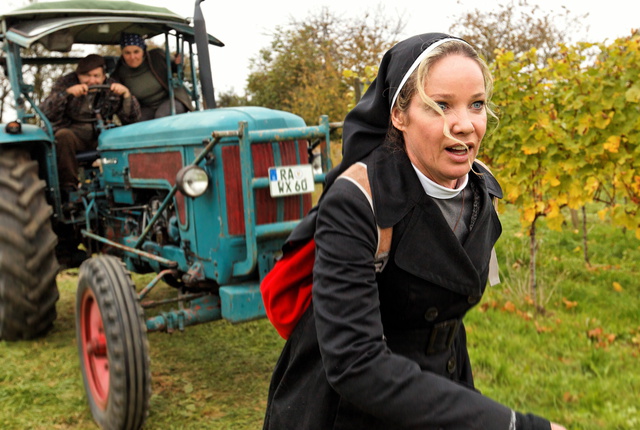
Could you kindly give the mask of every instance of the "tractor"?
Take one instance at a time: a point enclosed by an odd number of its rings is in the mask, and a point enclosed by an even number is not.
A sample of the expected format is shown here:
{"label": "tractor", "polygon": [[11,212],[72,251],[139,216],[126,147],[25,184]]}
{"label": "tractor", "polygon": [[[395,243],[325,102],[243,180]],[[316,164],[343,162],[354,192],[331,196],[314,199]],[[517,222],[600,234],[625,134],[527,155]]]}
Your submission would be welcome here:
{"label": "tractor", "polygon": [[[209,51],[225,45],[207,32],[200,3],[196,0],[193,19],[184,18],[167,9],[114,0],[65,0],[32,4],[1,16],[0,40],[2,55],[0,62],[11,84],[16,118],[0,126],[0,340],[13,341],[43,337],[54,327],[58,297],[56,278],[60,268],[78,268],[75,317],[78,354],[89,406],[96,422],[103,428],[138,429],[148,417],[152,383],[147,332],[184,330],[188,326],[223,319],[235,323],[261,318],[266,314],[258,286],[273,265],[288,234],[311,208],[313,192],[320,187],[331,165],[329,144],[332,130],[341,126],[321,116],[318,125],[307,126],[302,118],[292,113],[255,106],[217,108],[213,89]],[[168,116],[121,126],[116,119],[98,118],[96,124],[99,134],[97,151],[77,153],[81,174],[80,188],[66,196],[60,191],[56,160],[56,143],[51,123],[34,100],[33,66],[71,67],[80,60],[73,52],[118,44],[122,31],[162,40],[167,58],[176,53],[183,59],[174,72],[169,68],[170,95],[181,85],[190,93],[196,110]],[[160,284],[173,293],[158,300],[148,299]],[[137,289],[131,274],[147,274],[148,284]],[[115,65],[116,56],[107,57],[107,65]],[[42,46],[38,55],[31,54],[34,45]]]}

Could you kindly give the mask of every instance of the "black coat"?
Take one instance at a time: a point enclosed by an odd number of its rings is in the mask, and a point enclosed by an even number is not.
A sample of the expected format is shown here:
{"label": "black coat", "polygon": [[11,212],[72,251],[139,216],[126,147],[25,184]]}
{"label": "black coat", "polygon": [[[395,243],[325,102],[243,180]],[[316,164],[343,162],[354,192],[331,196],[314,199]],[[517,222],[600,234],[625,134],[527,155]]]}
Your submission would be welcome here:
{"label": "black coat", "polygon": [[[502,229],[489,195],[502,195],[499,186],[489,174],[469,176],[480,191],[480,207],[477,220],[464,245],[460,244],[435,203],[424,191],[405,153],[380,147],[366,158],[376,214],[375,220],[365,195],[347,180],[336,181],[324,196],[319,209],[315,237],[317,247],[314,271],[313,302],[288,340],[273,374],[264,428],[269,430],[458,429],[509,429],[515,413],[474,390],[462,317],[479,300],[486,287],[491,250]],[[377,276],[372,265],[377,242],[376,220],[381,227],[394,227],[389,261],[383,272]],[[548,422],[535,417],[541,426],[532,428],[549,428]],[[474,171],[485,171],[479,165],[474,164]]]}

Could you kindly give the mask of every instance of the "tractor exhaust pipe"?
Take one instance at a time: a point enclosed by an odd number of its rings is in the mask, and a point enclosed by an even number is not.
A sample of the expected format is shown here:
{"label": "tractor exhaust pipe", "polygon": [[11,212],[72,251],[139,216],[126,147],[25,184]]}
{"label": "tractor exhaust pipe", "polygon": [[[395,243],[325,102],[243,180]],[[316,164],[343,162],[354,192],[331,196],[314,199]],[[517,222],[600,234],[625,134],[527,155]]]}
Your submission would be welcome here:
{"label": "tractor exhaust pipe", "polygon": [[208,34],[206,28],[206,24],[201,10],[200,3],[205,0],[195,0],[194,25],[195,40],[198,53],[198,60],[199,72],[205,109],[216,109],[216,104],[211,69],[208,38]]}

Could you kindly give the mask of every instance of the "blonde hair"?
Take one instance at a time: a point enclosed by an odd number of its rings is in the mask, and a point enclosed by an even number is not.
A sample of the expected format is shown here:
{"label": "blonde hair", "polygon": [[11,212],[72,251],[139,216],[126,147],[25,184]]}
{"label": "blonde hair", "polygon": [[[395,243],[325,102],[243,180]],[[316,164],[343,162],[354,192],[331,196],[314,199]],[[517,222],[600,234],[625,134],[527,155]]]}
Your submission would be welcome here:
{"label": "blonde hair", "polygon": [[[425,104],[441,115],[444,119],[444,126],[443,131],[444,135],[466,146],[463,142],[451,136],[445,115],[439,105],[425,93],[425,87],[428,80],[429,73],[434,64],[441,59],[451,55],[462,55],[475,61],[480,68],[483,76],[486,96],[485,108],[487,115],[495,120],[497,126],[498,118],[491,108],[490,102],[493,90],[493,78],[486,63],[472,46],[461,40],[452,39],[437,46],[424,57],[417,68],[410,76],[399,92],[392,108],[396,108],[402,113],[406,112],[414,95],[417,93]],[[402,133],[391,124],[389,136],[392,141],[403,142]]]}

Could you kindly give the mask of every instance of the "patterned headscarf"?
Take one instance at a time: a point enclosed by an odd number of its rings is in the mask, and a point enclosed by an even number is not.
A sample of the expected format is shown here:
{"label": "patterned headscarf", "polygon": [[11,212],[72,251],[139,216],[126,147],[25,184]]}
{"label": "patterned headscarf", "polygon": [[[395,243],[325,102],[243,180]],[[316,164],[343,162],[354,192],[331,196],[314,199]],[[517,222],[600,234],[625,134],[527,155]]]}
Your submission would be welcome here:
{"label": "patterned headscarf", "polygon": [[127,46],[137,46],[144,50],[146,49],[146,44],[144,40],[140,35],[131,33],[122,33],[120,45],[122,49]]}

